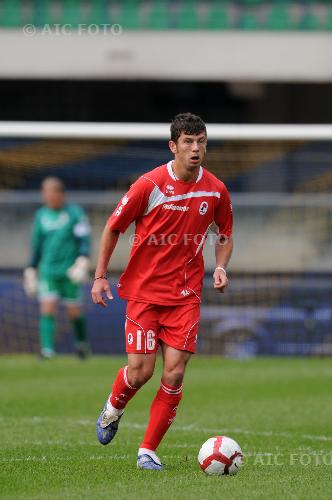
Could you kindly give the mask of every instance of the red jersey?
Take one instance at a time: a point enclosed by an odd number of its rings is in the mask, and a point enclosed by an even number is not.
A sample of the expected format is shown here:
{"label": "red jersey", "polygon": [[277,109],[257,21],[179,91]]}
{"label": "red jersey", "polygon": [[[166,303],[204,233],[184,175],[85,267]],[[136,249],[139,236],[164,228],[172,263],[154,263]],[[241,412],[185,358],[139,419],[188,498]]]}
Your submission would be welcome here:
{"label": "red jersey", "polygon": [[202,250],[210,226],[214,221],[219,229],[219,234],[230,238],[232,233],[232,212],[230,198],[226,186],[210,172],[201,167],[196,181],[186,182],[176,178],[172,168],[172,161],[143,175],[132,185],[127,193],[122,199],[108,221],[109,227],[124,233],[131,222],[136,221],[135,234],[128,264],[118,283],[120,298],[161,305],[176,305],[200,302],[204,268]]}

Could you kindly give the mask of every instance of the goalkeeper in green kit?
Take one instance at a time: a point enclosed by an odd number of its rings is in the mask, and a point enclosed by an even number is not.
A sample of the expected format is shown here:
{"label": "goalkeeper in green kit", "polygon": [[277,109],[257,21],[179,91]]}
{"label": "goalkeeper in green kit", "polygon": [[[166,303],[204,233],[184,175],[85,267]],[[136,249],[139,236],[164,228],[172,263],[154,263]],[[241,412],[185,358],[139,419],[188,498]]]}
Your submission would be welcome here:
{"label": "goalkeeper in green kit", "polygon": [[82,293],[81,286],[89,277],[90,227],[87,218],[82,208],[77,205],[66,202],[64,185],[61,180],[55,177],[47,177],[42,183],[42,194],[44,205],[36,212],[33,226],[32,241],[32,253],[29,265],[24,271],[23,283],[26,294],[30,297],[37,295],[40,303],[40,320],[39,327],[41,356],[46,359],[55,356],[55,317],[59,300],[62,300],[66,307],[75,335],[77,354],[84,359],[89,352],[87,340],[85,318],[82,312]]}

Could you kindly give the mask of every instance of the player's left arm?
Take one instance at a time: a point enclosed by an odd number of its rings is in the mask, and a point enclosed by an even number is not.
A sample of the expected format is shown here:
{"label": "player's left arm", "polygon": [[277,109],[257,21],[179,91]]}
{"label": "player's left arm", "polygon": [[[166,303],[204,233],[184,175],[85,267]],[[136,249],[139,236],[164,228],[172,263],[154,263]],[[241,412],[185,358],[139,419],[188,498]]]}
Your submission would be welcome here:
{"label": "player's left arm", "polygon": [[73,226],[73,235],[77,241],[78,255],[73,265],[68,269],[67,274],[72,281],[76,283],[82,283],[88,280],[90,267],[90,258],[89,260],[90,253],[91,239],[90,232],[91,234],[90,225],[87,216],[81,207],[77,207],[76,219]]}
{"label": "player's left arm", "polygon": [[228,281],[226,269],[229,261],[231,257],[233,249],[233,241],[232,236],[226,239],[218,238],[215,246],[216,266],[213,276],[214,282],[214,288],[223,293],[228,285]]}
{"label": "player's left arm", "polygon": [[221,189],[219,202],[215,210],[214,219],[219,229],[218,236],[215,247],[216,267],[213,276],[214,284],[214,288],[223,293],[228,285],[227,271],[226,270],[232,254],[233,248],[233,241],[232,236],[233,220],[231,200],[229,194],[225,185],[223,184]]}

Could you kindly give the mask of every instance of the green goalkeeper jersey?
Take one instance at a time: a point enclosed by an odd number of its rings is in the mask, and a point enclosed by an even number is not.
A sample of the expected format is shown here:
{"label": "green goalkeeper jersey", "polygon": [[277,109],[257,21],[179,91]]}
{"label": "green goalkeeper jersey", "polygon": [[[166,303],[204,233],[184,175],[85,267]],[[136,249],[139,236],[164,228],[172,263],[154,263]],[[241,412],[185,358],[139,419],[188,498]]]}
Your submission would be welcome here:
{"label": "green goalkeeper jersey", "polygon": [[36,212],[33,226],[32,239],[32,255],[30,263],[31,267],[38,267],[39,275],[45,278],[50,277],[58,278],[66,276],[68,268],[72,266],[78,256],[89,256],[90,248],[90,227],[85,213],[82,208],[74,204],[66,204],[59,209],[53,209],[43,206]]}

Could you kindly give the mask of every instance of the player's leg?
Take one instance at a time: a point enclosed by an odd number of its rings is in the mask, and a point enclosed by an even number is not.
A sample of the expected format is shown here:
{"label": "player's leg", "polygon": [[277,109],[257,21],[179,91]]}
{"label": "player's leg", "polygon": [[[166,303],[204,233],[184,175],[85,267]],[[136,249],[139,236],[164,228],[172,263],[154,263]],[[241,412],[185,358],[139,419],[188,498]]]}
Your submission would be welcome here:
{"label": "player's leg", "polygon": [[103,444],[108,444],[113,438],[117,431],[117,427],[125,407],[130,400],[137,392],[150,378],[153,374],[158,346],[157,341],[157,333],[158,327],[157,314],[153,306],[147,304],[128,301],[126,315],[125,335],[126,339],[126,350],[128,354],[128,364],[120,369],[116,377],[112,387],[112,391],[108,398],[104,408],[97,422],[97,432],[98,440]]}
{"label": "player's leg", "polygon": [[[169,307],[160,307],[159,312],[161,328],[159,338],[162,342],[162,346],[164,362],[161,384],[150,410],[150,418],[143,441],[140,445],[138,463],[139,468],[162,469],[159,458],[154,453],[165,434],[175,418],[178,405],[182,397],[182,383],[186,367],[191,355],[196,349],[196,342],[200,312],[198,304],[188,304],[183,306]],[[139,457],[145,456],[144,461],[152,458],[153,462],[144,463]]]}
{"label": "player's leg", "polygon": [[39,331],[40,347],[41,357],[49,359],[55,355],[55,317],[57,309],[59,295],[53,280],[42,277],[39,281],[38,286],[38,295],[40,306]]}
{"label": "player's leg", "polygon": [[[148,354],[132,354],[128,353],[128,364],[120,369],[113,384],[111,393],[108,400],[107,404],[110,411],[114,410],[124,410],[127,404],[141,387],[152,377],[154,370],[156,358],[156,353]],[[114,415],[118,415],[116,411]]]}
{"label": "player's leg", "polygon": [[128,353],[128,364],[119,370],[113,384],[111,394],[109,395],[103,410],[97,422],[97,436],[100,443],[104,445],[108,444],[114,437],[118,429],[118,425],[127,403],[134,397],[137,392],[152,376],[155,367],[156,353],[146,354],[132,354]]}
{"label": "player's leg", "polygon": [[[186,366],[191,356],[190,352],[178,350],[163,343],[162,348],[164,362],[161,385],[151,406],[149,422],[142,442],[139,449],[138,456],[138,464],[139,468],[161,470],[161,463],[155,452],[162,439],[174,420],[176,416],[177,409],[182,397],[182,382],[184,377]],[[150,458],[154,461],[151,462]]]}
{"label": "player's leg", "polygon": [[69,278],[66,277],[60,280],[61,296],[66,307],[67,313],[71,323],[75,338],[75,347],[78,356],[83,359],[89,354],[89,346],[87,336],[86,318],[83,312],[82,303],[82,290],[80,285],[72,282]]}

